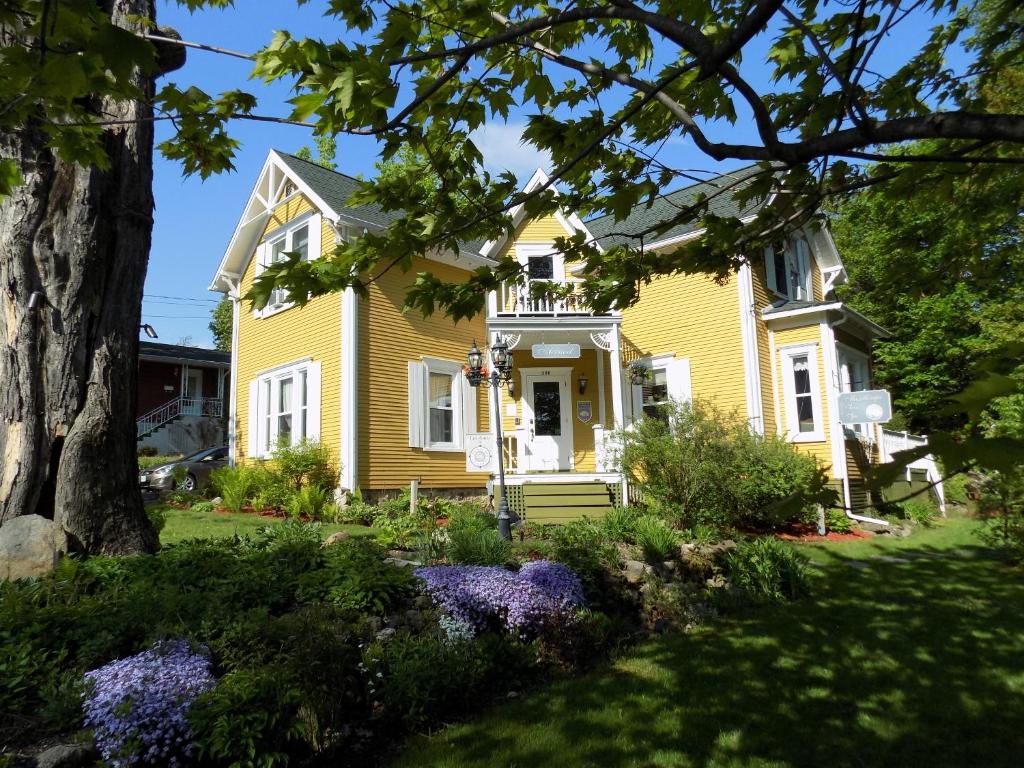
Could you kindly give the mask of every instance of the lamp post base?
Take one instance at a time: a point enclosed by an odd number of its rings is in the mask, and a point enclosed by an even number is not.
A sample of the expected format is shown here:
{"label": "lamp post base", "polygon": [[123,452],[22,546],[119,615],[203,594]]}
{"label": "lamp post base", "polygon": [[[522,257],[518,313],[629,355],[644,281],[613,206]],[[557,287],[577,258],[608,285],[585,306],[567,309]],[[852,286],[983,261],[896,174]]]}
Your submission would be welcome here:
{"label": "lamp post base", "polygon": [[502,488],[502,496],[499,504],[497,516],[498,526],[498,531],[501,539],[508,541],[512,541],[511,526],[511,520],[504,494],[506,489]]}

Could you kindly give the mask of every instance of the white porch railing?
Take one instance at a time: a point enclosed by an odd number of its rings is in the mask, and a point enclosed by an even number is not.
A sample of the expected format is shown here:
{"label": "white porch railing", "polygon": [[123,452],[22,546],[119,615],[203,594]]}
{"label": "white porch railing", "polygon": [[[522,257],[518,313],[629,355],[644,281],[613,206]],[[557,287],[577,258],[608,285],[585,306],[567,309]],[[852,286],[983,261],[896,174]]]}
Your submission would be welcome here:
{"label": "white porch railing", "polygon": [[[881,452],[880,460],[884,463],[889,463],[893,461],[893,454],[898,452],[929,445],[926,437],[882,428],[880,444]],[[944,493],[941,474],[934,457],[929,454],[910,463],[906,467],[908,483],[911,478],[912,469],[925,470],[927,481],[934,485],[939,504],[940,511],[945,512]]]}
{"label": "white porch railing", "polygon": [[547,292],[534,296],[528,284],[503,283],[498,292],[496,311],[497,315],[537,315],[590,314],[591,310],[586,303],[579,287],[580,283],[568,282],[563,284],[569,293],[558,291]]}
{"label": "white porch railing", "polygon": [[180,416],[223,417],[223,399],[216,398],[177,397],[145,414],[137,419],[137,437],[144,437],[163,425]]}

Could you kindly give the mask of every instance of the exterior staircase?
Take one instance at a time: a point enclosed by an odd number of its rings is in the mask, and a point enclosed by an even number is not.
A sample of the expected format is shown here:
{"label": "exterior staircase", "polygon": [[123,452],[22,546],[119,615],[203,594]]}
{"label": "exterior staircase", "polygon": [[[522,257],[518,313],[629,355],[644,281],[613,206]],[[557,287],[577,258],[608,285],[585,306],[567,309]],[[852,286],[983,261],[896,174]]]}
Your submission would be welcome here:
{"label": "exterior staircase", "polygon": [[545,524],[553,523],[562,524],[585,517],[596,518],[601,517],[614,506],[621,503],[621,486],[617,483],[586,480],[571,482],[546,482],[539,480],[516,485],[507,485],[509,510],[526,522]]}
{"label": "exterior staircase", "polygon": [[137,419],[137,441],[140,441],[165,426],[183,416],[208,417],[218,418],[223,416],[223,401],[218,398],[177,397],[145,414]]}

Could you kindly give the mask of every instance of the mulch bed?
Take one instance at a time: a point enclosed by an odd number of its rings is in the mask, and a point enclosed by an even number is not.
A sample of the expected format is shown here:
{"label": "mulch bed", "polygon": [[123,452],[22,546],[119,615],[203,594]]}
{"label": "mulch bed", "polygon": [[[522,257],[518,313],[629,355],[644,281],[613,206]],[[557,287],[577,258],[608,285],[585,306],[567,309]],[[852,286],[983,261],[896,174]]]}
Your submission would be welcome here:
{"label": "mulch bed", "polygon": [[859,529],[846,533],[828,532],[824,535],[818,534],[816,526],[809,524],[794,524],[785,530],[775,533],[776,537],[784,540],[802,543],[854,541],[872,537],[873,533]]}

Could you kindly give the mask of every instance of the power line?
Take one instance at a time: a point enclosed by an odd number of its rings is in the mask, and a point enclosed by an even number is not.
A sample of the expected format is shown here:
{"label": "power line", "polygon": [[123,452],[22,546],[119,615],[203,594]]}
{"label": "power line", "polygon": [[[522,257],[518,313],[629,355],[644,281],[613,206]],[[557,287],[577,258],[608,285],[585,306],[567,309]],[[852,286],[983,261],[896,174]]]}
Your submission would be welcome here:
{"label": "power line", "polygon": [[198,316],[170,315],[164,315],[144,313],[143,317],[150,318],[173,319],[196,319],[209,320],[210,318],[208,315]]}
{"label": "power line", "polygon": [[170,299],[191,302],[196,302],[219,303],[221,299],[199,298],[167,295],[151,294],[144,294],[143,298],[162,299]]}

